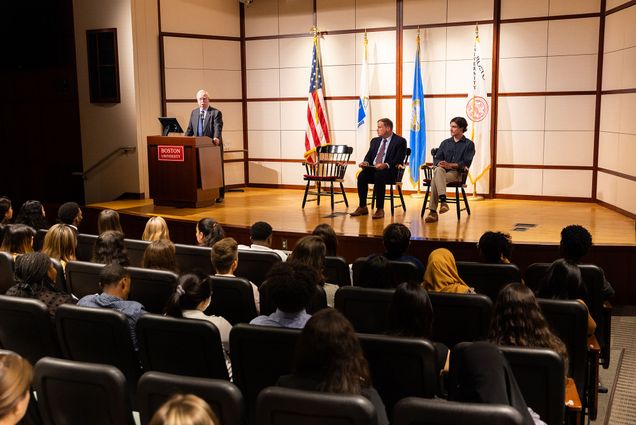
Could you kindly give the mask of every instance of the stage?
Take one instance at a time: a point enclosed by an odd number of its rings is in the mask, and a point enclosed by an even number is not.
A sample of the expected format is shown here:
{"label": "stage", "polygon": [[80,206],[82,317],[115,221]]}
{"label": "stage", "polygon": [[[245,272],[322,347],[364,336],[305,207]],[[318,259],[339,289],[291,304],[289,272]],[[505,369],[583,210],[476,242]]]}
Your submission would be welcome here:
{"label": "stage", "polygon": [[558,244],[561,229],[570,224],[579,224],[587,228],[592,234],[595,245],[636,246],[636,235],[634,220],[595,203],[584,203],[497,199],[476,201],[468,201],[472,211],[470,217],[462,210],[460,221],[456,217],[455,206],[450,204],[451,210],[440,217],[439,223],[427,224],[419,217],[423,199],[405,195],[407,210],[396,209],[394,218],[390,216],[388,200],[385,206],[385,219],[372,220],[370,216],[351,217],[345,212],[352,212],[358,206],[356,193],[348,193],[349,209],[342,203],[336,204],[333,215],[330,208],[329,197],[322,198],[320,207],[314,202],[308,202],[305,208],[301,209],[303,190],[246,188],[244,192],[232,192],[225,194],[225,202],[209,207],[196,209],[153,206],[152,200],[129,200],[98,203],[88,205],[99,209],[110,208],[125,214],[148,217],[156,214],[172,220],[195,222],[204,217],[212,217],[227,227],[247,228],[256,221],[265,221],[271,224],[275,231],[304,234],[309,233],[319,223],[330,223],[340,236],[380,236],[385,226],[392,222],[402,223],[409,227],[414,239],[422,239],[455,242],[476,242],[486,230],[497,230],[511,233],[514,243]]}

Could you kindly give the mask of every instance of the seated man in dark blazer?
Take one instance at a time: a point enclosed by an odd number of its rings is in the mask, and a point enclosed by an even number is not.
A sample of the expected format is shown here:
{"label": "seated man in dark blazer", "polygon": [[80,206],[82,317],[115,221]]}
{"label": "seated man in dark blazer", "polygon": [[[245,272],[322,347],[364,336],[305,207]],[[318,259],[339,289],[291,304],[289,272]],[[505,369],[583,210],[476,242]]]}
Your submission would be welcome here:
{"label": "seated man in dark blazer", "polygon": [[359,165],[362,169],[358,176],[357,183],[359,199],[359,207],[349,215],[354,216],[368,215],[367,201],[368,183],[374,184],[374,194],[377,210],[373,215],[373,219],[379,219],[384,217],[384,201],[386,184],[395,178],[398,170],[397,166],[403,163],[405,157],[407,145],[405,139],[398,135],[393,133],[393,122],[387,118],[383,118],[377,121],[377,131],[378,137],[371,139],[370,148],[363,161]]}

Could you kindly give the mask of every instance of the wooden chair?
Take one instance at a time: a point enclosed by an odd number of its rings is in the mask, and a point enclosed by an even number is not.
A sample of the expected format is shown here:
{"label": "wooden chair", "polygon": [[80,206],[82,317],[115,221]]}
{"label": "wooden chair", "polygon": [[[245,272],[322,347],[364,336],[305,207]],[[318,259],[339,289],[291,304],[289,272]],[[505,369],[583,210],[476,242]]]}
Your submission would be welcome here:
{"label": "wooden chair", "polygon": [[[389,195],[385,195],[385,200],[390,200],[391,214],[393,217],[395,208],[394,201],[396,197],[394,193],[394,185],[397,190],[397,194],[400,200],[400,205],[397,206],[402,208],[405,213],[406,207],[402,191],[402,182],[403,176],[411,154],[411,149],[407,147],[405,157],[402,163],[397,165],[397,173],[394,180],[393,179],[388,182],[389,188]],[[372,191],[370,196],[371,200],[371,209],[373,210],[375,206],[375,198]]]}
{"label": "wooden chair", "polygon": [[[303,164],[306,170],[303,179],[307,182],[302,204],[303,209],[307,201],[307,195],[315,195],[316,199],[310,199],[310,201],[315,200],[319,206],[321,196],[330,196],[331,202],[331,208],[333,212],[335,202],[334,195],[340,193],[343,197],[343,201],[348,208],[348,203],[343,183],[349,159],[353,151],[353,148],[345,145],[326,145],[316,148],[316,161],[312,163],[306,162]],[[340,191],[334,192],[334,183],[338,183],[340,187]],[[320,186],[324,183],[330,185],[330,190],[326,190]],[[313,182],[316,186],[316,191],[310,191],[310,186]]]}
{"label": "wooden chair", "polygon": [[[466,211],[469,216],[471,214],[465,190],[468,173],[468,169],[466,168],[460,172],[460,180],[453,182],[448,182],[446,185],[447,188],[455,188],[455,198],[447,198],[447,203],[456,205],[457,219],[460,220],[460,215],[462,210]],[[426,207],[429,197],[433,175],[434,167],[426,164],[421,166],[421,169],[424,173],[424,178],[422,182],[423,186],[426,187],[426,192],[421,211],[421,217],[425,216]],[[460,188],[465,208],[461,208],[461,201],[459,195]],[[437,151],[437,147],[431,150],[431,152],[434,158]]]}

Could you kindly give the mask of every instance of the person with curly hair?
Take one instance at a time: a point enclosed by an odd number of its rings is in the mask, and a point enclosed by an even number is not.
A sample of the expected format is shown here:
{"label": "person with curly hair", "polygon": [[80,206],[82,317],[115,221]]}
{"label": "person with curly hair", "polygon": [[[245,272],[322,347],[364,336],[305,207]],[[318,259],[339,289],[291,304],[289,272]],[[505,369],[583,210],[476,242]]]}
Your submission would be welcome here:
{"label": "person with curly hair", "polygon": [[71,295],[58,291],[53,284],[57,276],[57,272],[50,259],[46,254],[39,252],[32,252],[17,257],[15,263],[15,278],[16,284],[7,290],[6,295],[27,298],[37,299],[41,301],[45,304],[50,315],[53,318],[58,307],[64,303],[75,304],[76,302]]}
{"label": "person with curly hair", "polygon": [[384,404],[377,391],[373,388],[368,364],[352,325],[341,313],[334,309],[327,308],[315,313],[307,323],[297,341],[292,370],[292,374],[281,376],[277,382],[277,386],[303,390],[343,394],[361,395],[370,400],[375,407],[377,414],[377,425],[385,425],[389,423]]}
{"label": "person with curly hair", "polygon": [[168,227],[167,223],[163,217],[159,216],[154,216],[156,217],[152,217],[148,220],[142,235],[142,240],[147,241],[152,241],[162,239],[170,240],[170,236]]}
{"label": "person with curly hair", "polygon": [[83,219],[82,211],[79,205],[75,202],[66,202],[59,207],[57,214],[57,222],[62,224],[66,224],[76,231],[78,231],[78,228]]}
{"label": "person with curly hair", "polygon": [[477,246],[479,250],[481,261],[492,264],[508,264],[511,262],[513,246],[510,234],[501,232],[487,231],[481,236]]}
{"label": "person with curly hair", "polygon": [[38,200],[30,200],[23,203],[18,212],[15,222],[17,224],[24,224],[31,227],[36,230],[50,228],[46,220],[45,211],[43,206]]}
{"label": "person with curly hair", "polygon": [[13,425],[18,424],[25,415],[29,404],[31,383],[33,376],[33,370],[31,365],[27,360],[12,352],[4,354],[0,354],[0,424]]}
{"label": "person with curly hair", "polygon": [[532,348],[546,348],[551,349],[560,355],[563,360],[566,375],[568,370],[568,355],[565,345],[552,331],[540,308],[532,291],[522,283],[511,283],[500,291],[495,304],[489,334],[489,339],[492,343],[503,346],[512,346]]}
{"label": "person with curly hair", "polygon": [[130,266],[130,261],[124,243],[124,237],[123,233],[109,230],[99,235],[95,243],[92,259],[92,262],[104,264],[118,264],[125,267]]}
{"label": "person with curly hair", "polygon": [[13,210],[11,201],[7,196],[2,196],[0,199],[0,224],[5,225],[9,223],[13,217]]}
{"label": "person with curly hair", "polygon": [[195,234],[198,246],[211,247],[217,242],[225,237],[225,232],[220,223],[211,218],[204,218],[199,220],[196,226],[196,230]]}

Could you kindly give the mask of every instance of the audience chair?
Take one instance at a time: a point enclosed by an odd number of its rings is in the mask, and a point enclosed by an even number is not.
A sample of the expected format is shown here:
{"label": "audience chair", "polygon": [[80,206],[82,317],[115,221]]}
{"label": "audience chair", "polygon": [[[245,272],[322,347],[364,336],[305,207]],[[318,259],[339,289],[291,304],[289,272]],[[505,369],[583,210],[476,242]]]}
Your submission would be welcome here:
{"label": "audience chair", "polygon": [[347,286],[351,286],[351,274],[350,269],[346,261],[343,257],[326,256],[325,259],[323,271],[327,282],[333,284],[340,286],[338,287]]}
{"label": "audience chair", "polygon": [[79,299],[85,296],[101,292],[101,289],[99,285],[99,274],[104,266],[103,264],[94,263],[82,261],[71,261],[67,263],[66,270],[66,285],[69,292]]}
{"label": "audience chair", "polygon": [[250,250],[240,250],[239,248],[238,253],[239,264],[234,274],[238,277],[242,277],[248,280],[258,286],[262,284],[265,279],[267,274],[273,265],[281,261],[280,256],[274,252]]}
{"label": "audience chair", "polygon": [[306,391],[276,387],[265,388],[259,395],[256,408],[256,425],[287,425],[310,424],[333,425],[369,425],[377,423],[377,413],[372,403],[362,395],[351,395]]}
{"label": "audience chair", "polygon": [[47,356],[60,356],[60,350],[52,323],[46,305],[39,300],[0,295],[0,346],[8,350],[14,351],[34,364],[41,358]]}
{"label": "audience chair", "polygon": [[51,262],[56,270],[56,279],[54,283],[55,288],[59,291],[67,293],[69,292],[66,286],[65,270],[62,265],[58,260],[51,258]]}
{"label": "audience chair", "polygon": [[[592,352],[588,349],[587,324],[587,309],[577,301],[571,301],[538,299],[538,303],[551,327],[567,347],[569,362],[568,375],[575,381],[583,407],[590,410],[590,418],[594,419],[596,415],[596,402],[598,391],[598,351]],[[596,369],[590,368],[590,365],[595,365]]]}
{"label": "audience chair", "polygon": [[244,404],[243,397],[239,389],[233,383],[223,380],[189,377],[158,372],[146,372],[139,380],[137,396],[141,425],[147,425],[155,412],[171,397],[175,394],[193,394],[206,401],[215,413],[219,421],[219,425],[231,425],[244,424]]}
{"label": "audience chair", "polygon": [[433,331],[433,341],[444,343],[451,350],[458,342],[485,340],[487,339],[490,326],[493,302],[486,296],[479,294],[463,294],[428,292],[434,312]]}
{"label": "audience chair", "polygon": [[11,254],[0,250],[0,295],[5,294],[7,290],[15,284],[14,277],[14,262],[13,258]]}
{"label": "audience chair", "polygon": [[[447,196],[447,203],[456,205],[457,219],[460,220],[461,211],[465,210],[469,216],[471,213],[466,193],[465,191],[468,174],[468,168],[467,168],[460,173],[460,180],[453,182],[449,182],[446,184],[447,190],[454,188],[455,190],[455,195],[454,199]],[[430,193],[434,167],[429,165],[422,165],[421,169],[424,173],[424,177],[421,184],[426,188],[426,192],[421,211],[421,217],[424,217]],[[464,205],[464,208],[461,208],[461,202],[459,194],[460,188]],[[432,148],[431,153],[434,157],[438,148]]]}
{"label": "audience chair", "polygon": [[461,278],[478,293],[486,295],[494,302],[496,301],[499,291],[509,283],[517,282],[521,282],[521,274],[518,267],[513,264],[495,264],[461,261],[456,261],[457,268]]}
{"label": "audience chair", "polygon": [[389,418],[396,403],[403,398],[411,396],[429,398],[434,398],[438,387],[435,349],[431,342],[423,339],[380,335],[358,334],[365,356],[369,364],[373,385],[380,395],[385,405]]}
{"label": "audience chair", "polygon": [[482,404],[446,401],[409,397],[398,402],[393,412],[393,425],[453,425],[460,424],[483,425],[523,425],[523,419],[520,413],[514,408],[508,405]]}
{"label": "audience chair", "polygon": [[358,287],[343,287],[338,289],[335,296],[335,308],[341,312],[352,324],[356,332],[375,333],[379,334],[384,333],[389,330],[389,310],[394,293],[394,289],[378,289]]}
{"label": "audience chair", "polygon": [[[308,201],[316,201],[319,206],[321,196],[330,196],[331,202],[331,209],[333,212],[335,203],[334,198],[336,194],[342,195],[343,200],[337,202],[344,202],[347,208],[349,206],[343,184],[347,166],[354,148],[344,145],[334,145],[328,144],[316,148],[316,158],[315,162],[303,162],[306,172],[302,178],[307,182],[302,204],[302,208],[304,208],[309,194],[317,197]],[[334,192],[334,183],[338,183],[341,189]],[[310,186],[314,182],[316,186],[316,191],[310,191]],[[322,186],[323,184],[331,186],[329,190]]]}
{"label": "audience chair", "polygon": [[233,325],[240,323],[248,323],[257,316],[256,308],[252,286],[249,281],[243,278],[223,276],[211,276],[212,284],[212,297],[211,304],[205,312],[206,314],[220,316],[224,318]]}
{"label": "audience chair", "polygon": [[125,375],[132,395],[140,372],[140,365],[133,345],[128,323],[126,316],[121,312],[109,309],[82,307],[64,304],[58,308],[55,319],[58,337],[64,357],[70,360],[106,364],[117,367]]}
{"label": "audience chair", "polygon": [[33,239],[33,250],[35,251],[39,251],[42,249],[44,240],[46,235],[48,231],[48,229],[38,229],[34,238]]}
{"label": "audience chair", "polygon": [[[313,314],[323,309],[328,307],[326,293],[324,287],[320,285],[316,285],[315,292],[306,308],[307,313]],[[268,315],[273,313],[276,309],[269,293],[269,289],[268,282],[266,281],[259,287],[260,309],[260,315]]]}
{"label": "audience chair", "polygon": [[[397,190],[397,197],[400,201],[400,205],[396,206],[402,208],[404,213],[407,210],[402,191],[402,180],[406,167],[409,163],[409,158],[411,154],[411,149],[407,147],[405,157],[402,163],[397,165],[398,170],[395,179],[391,179],[388,183],[389,187],[389,195],[384,194],[385,200],[389,200],[390,202],[391,215],[394,215],[395,206],[394,201],[396,197],[394,193],[394,185]],[[375,209],[375,197],[372,190],[370,197],[371,199],[371,209]]]}
{"label": "audience chair", "polygon": [[178,275],[169,271],[148,269],[133,267],[126,268],[130,272],[131,282],[131,288],[129,296],[129,300],[137,301],[143,305],[146,311],[153,313],[162,314],[167,303],[170,297],[174,292],[178,281]]}
{"label": "audience chair", "polygon": [[95,244],[98,238],[97,235],[79,233],[77,236],[78,243],[76,251],[76,257],[78,261],[84,261],[88,262],[91,261]]}
{"label": "audience chair", "polygon": [[561,357],[554,351],[547,349],[512,347],[500,347],[512,369],[526,404],[539,414],[542,420],[549,424],[560,424],[564,423],[566,391],[564,367]]}
{"label": "audience chair", "polygon": [[219,331],[213,323],[205,320],[175,318],[151,314],[145,314],[137,321],[137,338],[139,342],[139,355],[143,369],[147,371],[156,371],[185,376],[229,380],[229,377]]}
{"label": "audience chair", "polygon": [[233,381],[240,389],[246,401],[248,419],[253,419],[258,394],[266,387],[275,385],[281,375],[290,374],[296,343],[301,331],[297,329],[289,329],[239,324],[234,326],[230,334],[230,355],[232,363]]}
{"label": "audience chair", "polygon": [[35,365],[34,378],[34,385],[38,395],[38,404],[45,425],[87,424],[96,425],[110,425],[135,424],[132,414],[131,402],[126,390],[126,377],[116,368],[110,365],[86,363],[45,357]]}
{"label": "audience chair", "polygon": [[205,247],[181,244],[175,244],[177,265],[178,263],[181,273],[187,273],[197,271],[210,275],[210,274],[214,274],[214,270],[211,260],[211,247]]}
{"label": "audience chair", "polygon": [[[413,281],[420,282],[422,277],[415,264],[405,261],[395,261],[391,260],[390,263],[394,278],[394,280],[397,284],[408,281]],[[360,275],[363,264],[367,261],[368,257],[359,257],[352,263],[353,286],[362,286],[365,282],[361,282]]]}
{"label": "audience chair", "polygon": [[128,256],[131,265],[137,267],[142,267],[144,253],[150,242],[141,240],[132,239],[124,238],[124,243]]}

